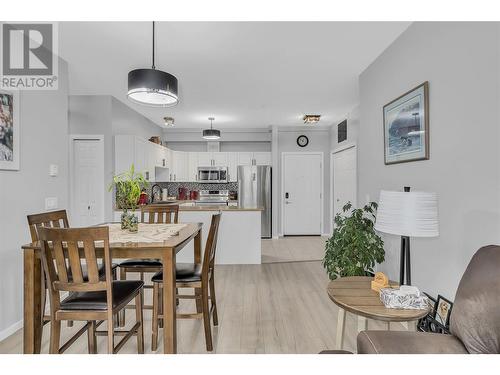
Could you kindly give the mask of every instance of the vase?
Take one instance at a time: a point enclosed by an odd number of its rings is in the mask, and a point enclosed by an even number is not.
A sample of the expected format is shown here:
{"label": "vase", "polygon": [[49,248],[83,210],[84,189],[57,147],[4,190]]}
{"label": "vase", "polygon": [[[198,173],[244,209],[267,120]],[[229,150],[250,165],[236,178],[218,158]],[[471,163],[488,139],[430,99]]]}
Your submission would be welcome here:
{"label": "vase", "polygon": [[135,214],[131,214],[129,215],[129,219],[128,226],[129,232],[133,233],[137,233],[138,231],[138,218]]}
{"label": "vase", "polygon": [[121,215],[121,229],[124,230],[129,228],[129,215],[127,209],[123,209],[123,211]]}

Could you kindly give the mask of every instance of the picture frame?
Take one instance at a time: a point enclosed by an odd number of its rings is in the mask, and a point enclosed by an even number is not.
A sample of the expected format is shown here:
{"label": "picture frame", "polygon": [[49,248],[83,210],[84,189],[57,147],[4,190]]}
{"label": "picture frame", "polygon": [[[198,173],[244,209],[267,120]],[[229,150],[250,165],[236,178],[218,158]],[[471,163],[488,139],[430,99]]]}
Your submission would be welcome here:
{"label": "picture frame", "polygon": [[453,307],[453,302],[440,295],[438,295],[436,305],[436,309],[434,318],[437,322],[445,327],[448,327],[452,309]]}
{"label": "picture frame", "polygon": [[19,104],[20,104],[18,91],[0,89],[0,170],[19,170],[20,166],[20,137]]}
{"label": "picture frame", "polygon": [[384,163],[387,165],[429,159],[429,83],[426,81],[405,93],[388,103],[383,107]]}

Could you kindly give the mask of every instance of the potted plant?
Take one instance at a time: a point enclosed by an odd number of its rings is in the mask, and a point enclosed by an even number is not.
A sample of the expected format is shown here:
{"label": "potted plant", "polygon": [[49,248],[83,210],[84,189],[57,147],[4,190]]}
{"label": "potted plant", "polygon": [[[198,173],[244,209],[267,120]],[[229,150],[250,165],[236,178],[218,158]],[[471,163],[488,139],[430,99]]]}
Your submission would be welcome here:
{"label": "potted plant", "polygon": [[343,214],[337,214],[334,219],[335,226],[332,237],[327,240],[325,250],[325,256],[323,260],[323,264],[331,280],[345,276],[366,276],[373,272],[374,264],[383,262],[385,253],[382,240],[374,229],[375,214],[377,207],[377,203],[371,202],[366,205],[362,208],[351,210],[352,205],[349,201],[343,208]]}
{"label": "potted plant", "polygon": [[148,185],[148,181],[143,177],[142,173],[136,172],[133,163],[131,168],[126,172],[114,176],[111,184],[109,188],[110,192],[115,187],[116,201],[116,207],[123,210],[121,217],[121,229],[128,229],[132,232],[137,232],[138,228],[138,219],[136,214],[127,212],[130,210],[135,211],[138,207],[138,202],[142,189]]}

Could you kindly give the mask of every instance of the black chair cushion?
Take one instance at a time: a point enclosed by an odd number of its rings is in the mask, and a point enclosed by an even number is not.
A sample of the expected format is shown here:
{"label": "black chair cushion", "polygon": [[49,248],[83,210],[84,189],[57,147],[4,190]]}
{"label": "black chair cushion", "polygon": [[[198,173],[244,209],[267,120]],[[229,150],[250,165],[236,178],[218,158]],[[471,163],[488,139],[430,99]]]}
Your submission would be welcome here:
{"label": "black chair cushion", "polygon": [[136,268],[151,267],[162,267],[162,264],[160,260],[152,259],[129,259],[120,263],[120,267]]}
{"label": "black chair cushion", "polygon": [[[63,310],[106,310],[107,308],[106,291],[98,291],[96,292],[74,292],[61,302],[60,308]],[[112,281],[113,304],[113,308],[127,304],[144,285],[144,281],[130,280],[123,281]]]}
{"label": "black chair cushion", "polygon": [[[194,282],[201,281],[202,268],[201,264],[185,263],[177,263],[176,266],[176,281],[181,282]],[[161,271],[157,273],[152,277],[152,282],[163,282],[163,272]]]}

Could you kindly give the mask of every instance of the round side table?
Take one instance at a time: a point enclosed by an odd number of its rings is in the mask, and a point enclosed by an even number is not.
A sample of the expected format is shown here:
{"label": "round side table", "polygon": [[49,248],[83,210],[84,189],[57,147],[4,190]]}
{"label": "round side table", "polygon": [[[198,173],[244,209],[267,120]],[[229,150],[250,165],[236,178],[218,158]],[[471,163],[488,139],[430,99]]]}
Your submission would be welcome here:
{"label": "round side table", "polygon": [[[389,329],[389,322],[408,322],[408,329],[416,329],[416,321],[428,314],[428,310],[404,309],[393,309],[386,308],[380,300],[379,293],[372,290],[371,285],[372,277],[356,276],[339,278],[330,282],[327,288],[327,291],[330,298],[339,308],[336,343],[339,350],[343,347],[345,320],[345,315],[346,311],[354,314],[358,316],[358,332],[362,331],[367,329],[367,319],[371,319],[386,322],[386,328]],[[399,284],[391,281],[390,286],[394,288],[399,287]]]}

